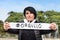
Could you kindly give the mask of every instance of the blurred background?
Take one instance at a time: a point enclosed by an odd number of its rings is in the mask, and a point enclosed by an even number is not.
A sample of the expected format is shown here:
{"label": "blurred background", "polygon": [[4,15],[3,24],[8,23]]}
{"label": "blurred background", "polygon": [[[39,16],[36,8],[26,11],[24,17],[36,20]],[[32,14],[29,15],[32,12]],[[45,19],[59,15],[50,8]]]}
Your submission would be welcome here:
{"label": "blurred background", "polygon": [[[8,40],[9,39],[10,40],[10,39],[17,40],[18,36],[16,34],[9,34],[10,33],[4,32],[3,25],[4,22],[8,21],[8,22],[18,22],[18,21],[22,21],[24,19],[24,16],[23,16],[23,11],[25,7],[30,6],[34,7],[36,10],[37,11],[37,18],[36,18],[38,21],[41,21],[45,23],[51,23],[51,22],[55,22],[57,24],[57,30],[56,31],[48,34],[42,35],[43,38],[43,40],[49,40],[50,39],[50,40],[57,40],[57,39],[60,40],[60,0],[0,0],[0,38],[1,40]],[[9,39],[9,38],[11,38]]]}

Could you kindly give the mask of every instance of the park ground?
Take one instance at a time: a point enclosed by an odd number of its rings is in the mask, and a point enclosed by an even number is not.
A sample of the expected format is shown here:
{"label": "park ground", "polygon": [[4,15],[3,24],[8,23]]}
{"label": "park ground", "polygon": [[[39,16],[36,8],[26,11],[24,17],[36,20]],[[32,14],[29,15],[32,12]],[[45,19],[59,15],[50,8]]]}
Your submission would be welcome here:
{"label": "park ground", "polygon": [[[16,38],[0,38],[0,40],[19,40]],[[55,39],[51,38],[45,38],[42,40],[60,40],[60,38],[53,38]]]}

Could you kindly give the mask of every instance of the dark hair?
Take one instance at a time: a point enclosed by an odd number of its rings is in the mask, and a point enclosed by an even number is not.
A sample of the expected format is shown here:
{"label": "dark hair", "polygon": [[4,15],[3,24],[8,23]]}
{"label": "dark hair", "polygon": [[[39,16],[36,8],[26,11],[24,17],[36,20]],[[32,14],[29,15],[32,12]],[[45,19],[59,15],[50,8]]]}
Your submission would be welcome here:
{"label": "dark hair", "polygon": [[36,19],[37,15],[36,10],[32,7],[26,7],[24,10],[24,17],[27,10],[28,11],[29,11],[34,14],[35,17],[33,18]]}

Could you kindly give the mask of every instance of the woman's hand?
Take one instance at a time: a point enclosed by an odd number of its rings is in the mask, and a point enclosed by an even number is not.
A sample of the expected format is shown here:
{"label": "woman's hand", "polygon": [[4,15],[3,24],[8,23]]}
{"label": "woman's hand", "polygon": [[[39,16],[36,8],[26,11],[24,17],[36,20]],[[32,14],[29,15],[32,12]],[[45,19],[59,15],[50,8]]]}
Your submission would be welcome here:
{"label": "woman's hand", "polygon": [[55,30],[57,29],[57,27],[56,23],[51,23],[50,25],[50,29]]}
{"label": "woman's hand", "polygon": [[5,30],[11,29],[10,28],[10,26],[8,22],[5,22],[3,27],[4,29]]}

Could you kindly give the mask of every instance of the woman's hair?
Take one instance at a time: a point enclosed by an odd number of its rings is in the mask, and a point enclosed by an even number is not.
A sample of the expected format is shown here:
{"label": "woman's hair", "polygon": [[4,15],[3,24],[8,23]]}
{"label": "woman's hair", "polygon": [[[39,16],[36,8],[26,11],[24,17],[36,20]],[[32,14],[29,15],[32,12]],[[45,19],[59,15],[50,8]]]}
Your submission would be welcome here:
{"label": "woman's hair", "polygon": [[30,7],[27,7],[25,8],[23,14],[24,12],[24,17],[26,13],[26,11],[29,11],[34,14],[35,17],[33,18],[36,19],[37,15],[36,10],[34,8],[29,6]]}

